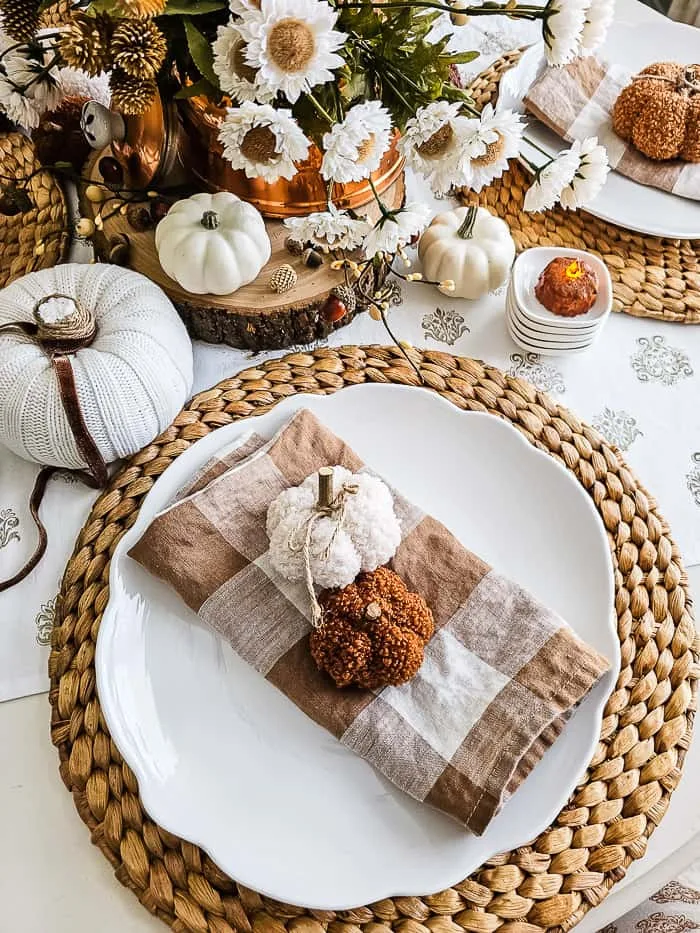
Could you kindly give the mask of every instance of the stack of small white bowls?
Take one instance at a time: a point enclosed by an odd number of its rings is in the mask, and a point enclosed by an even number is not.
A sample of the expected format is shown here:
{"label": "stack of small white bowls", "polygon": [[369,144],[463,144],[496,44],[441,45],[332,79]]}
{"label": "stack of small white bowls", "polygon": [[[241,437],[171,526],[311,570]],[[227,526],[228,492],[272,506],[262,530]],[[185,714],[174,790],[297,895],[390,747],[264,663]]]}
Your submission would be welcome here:
{"label": "stack of small white bowls", "polygon": [[[525,251],[519,255],[513,267],[506,303],[506,318],[509,333],[516,344],[525,350],[548,356],[563,356],[586,352],[595,342],[612,310],[612,283],[608,269],[602,260],[593,254],[581,250],[550,247],[537,247]],[[573,317],[556,315],[543,306],[535,295],[535,287],[541,273],[552,260],[561,256],[587,261],[598,275],[598,293],[595,303],[587,313]]]}

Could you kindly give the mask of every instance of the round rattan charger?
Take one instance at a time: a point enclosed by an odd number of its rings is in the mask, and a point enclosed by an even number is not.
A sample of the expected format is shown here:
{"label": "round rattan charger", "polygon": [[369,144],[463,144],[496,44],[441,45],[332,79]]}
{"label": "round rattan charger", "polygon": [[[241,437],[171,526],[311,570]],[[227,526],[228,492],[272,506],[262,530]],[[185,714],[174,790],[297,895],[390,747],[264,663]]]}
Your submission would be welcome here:
{"label": "round rattan charger", "polygon": [[[534,214],[523,211],[525,192],[532,182],[532,176],[514,159],[504,176],[477,195],[465,189],[460,196],[465,203],[479,203],[507,221],[519,251],[536,246],[553,246],[584,249],[598,254],[609,267],[613,283],[613,310],[664,321],[691,324],[700,323],[700,240],[668,239],[631,232],[601,220],[583,211],[572,212],[557,208]],[[523,54],[521,49],[503,56],[474,80],[469,90],[479,108],[496,101],[500,79],[505,71],[514,66]]]}
{"label": "round rattan charger", "polygon": [[68,211],[64,195],[60,185],[49,171],[41,170],[31,141],[19,132],[0,133],[0,171],[4,177],[22,181],[33,175],[26,188],[32,207],[13,216],[0,215],[0,287],[7,285],[24,274],[53,266],[62,260],[70,242],[68,227]]}
{"label": "round rattan charger", "polygon": [[630,863],[644,855],[648,838],[663,817],[679,778],[692,730],[698,671],[698,647],[680,554],[654,504],[616,451],[595,431],[533,386],[477,361],[436,352],[409,350],[423,377],[423,391],[433,390],[463,410],[488,411],[511,422],[531,442],[560,460],[590,494],[607,529],[615,569],[616,603],[622,662],[616,687],[607,704],[598,748],[584,779],[552,826],[528,845],[496,857],[455,887],[422,897],[398,897],[339,913],[304,910],[273,901],[226,878],[201,849],[157,827],[142,807],[135,778],[110,737],[96,692],[94,658],[100,619],[109,597],[110,558],[121,536],[135,523],[142,501],[159,475],[194,442],[222,425],[262,413],[293,393],[331,393],[357,383],[420,384],[397,348],[347,347],[294,354],[247,370],[194,397],[169,430],[127,463],[96,502],[64,574],[50,659],[52,738],[60,754],[60,772],[94,841],[115,868],[117,878],[137,895],[144,906],[181,933],[297,933],[413,933],[538,933],[549,928],[569,929],[619,881]]}

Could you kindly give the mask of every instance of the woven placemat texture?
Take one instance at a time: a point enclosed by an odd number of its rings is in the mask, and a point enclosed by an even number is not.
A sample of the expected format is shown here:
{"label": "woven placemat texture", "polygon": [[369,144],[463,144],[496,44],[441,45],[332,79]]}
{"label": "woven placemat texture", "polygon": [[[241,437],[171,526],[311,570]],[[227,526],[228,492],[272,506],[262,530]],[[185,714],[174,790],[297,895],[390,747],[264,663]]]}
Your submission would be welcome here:
{"label": "woven placemat texture", "polygon": [[698,647],[681,556],[653,502],[618,454],[598,433],[528,383],[478,361],[437,352],[409,350],[424,379],[424,391],[435,391],[462,410],[490,412],[509,421],[533,444],[557,458],[588,491],[607,530],[613,559],[622,665],[616,687],[606,706],[599,743],[586,776],[552,826],[530,844],[496,857],[455,887],[422,897],[395,897],[350,911],[307,911],[268,899],[228,879],[197,846],[184,842],[155,824],[143,809],[135,779],[110,737],[96,692],[94,658],[100,619],[109,598],[108,577],[113,549],[135,521],[144,498],[159,475],[191,444],[221,426],[262,413],[294,393],[328,394],[361,383],[420,384],[397,348],[352,346],[290,355],[247,370],[196,396],[162,436],[130,460],[99,497],[80,535],[63,579],[49,665],[52,738],[60,754],[60,773],[98,847],[113,865],[118,879],[136,894],[144,906],[181,933],[418,933],[535,933],[552,928],[567,930],[604,898],[632,861],[644,855],[648,838],[663,817],[679,778],[692,731],[698,672]]}
{"label": "woven placemat texture", "polygon": [[[42,169],[31,179],[26,190],[34,206],[28,211],[11,216],[0,215],[0,287],[4,287],[26,273],[53,266],[62,260],[70,242],[67,205],[62,189],[50,172]],[[20,132],[0,133],[0,170],[3,186],[8,184],[8,179],[25,180],[40,167],[31,141]]]}
{"label": "woven placemat texture", "polygon": [[[700,323],[700,240],[668,239],[634,233],[600,220],[583,211],[571,212],[558,208],[534,214],[523,211],[524,194],[531,183],[531,175],[516,161],[512,161],[510,171],[478,195],[465,189],[460,194],[464,203],[479,203],[507,221],[519,251],[536,246],[555,246],[584,249],[597,254],[607,263],[613,282],[613,310],[641,317],[687,324]],[[519,60],[523,50],[516,50],[500,58],[473,81],[469,89],[479,108],[497,100],[499,83],[503,74]]]}

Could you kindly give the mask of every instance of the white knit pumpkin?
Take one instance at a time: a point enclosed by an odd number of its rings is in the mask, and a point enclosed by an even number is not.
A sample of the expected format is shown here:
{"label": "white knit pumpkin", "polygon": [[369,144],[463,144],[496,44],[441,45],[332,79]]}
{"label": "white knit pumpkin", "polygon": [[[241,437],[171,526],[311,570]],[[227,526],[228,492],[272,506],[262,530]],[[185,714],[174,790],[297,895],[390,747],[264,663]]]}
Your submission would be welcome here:
{"label": "white knit pumpkin", "polygon": [[[347,483],[356,490],[347,499],[341,526],[337,514],[320,517],[314,522],[310,539],[309,566],[313,582],[323,588],[345,587],[351,583],[359,573],[372,571],[386,563],[393,557],[401,541],[401,527],[394,511],[392,494],[382,480],[368,473],[353,474],[345,468],[338,466],[333,469],[336,492]],[[313,473],[298,486],[286,489],[270,504],[267,514],[267,531],[269,539],[269,560],[276,571],[286,579],[297,583],[305,578],[304,552],[298,545],[304,538],[309,521],[315,516],[319,485],[319,473]]]}
{"label": "white knit pumpkin", "polygon": [[[92,343],[70,355],[79,403],[86,426],[106,463],[137,452],[170,425],[190,393],[193,374],[192,343],[169,298],[147,278],[115,266],[67,264],[27,275],[0,292],[0,326],[12,321],[32,322],[35,307],[44,299],[54,294],[69,296],[94,314],[97,330]],[[0,442],[23,458],[50,466],[77,468],[85,467],[62,405],[55,372],[49,358],[33,338],[13,330],[0,331]]]}

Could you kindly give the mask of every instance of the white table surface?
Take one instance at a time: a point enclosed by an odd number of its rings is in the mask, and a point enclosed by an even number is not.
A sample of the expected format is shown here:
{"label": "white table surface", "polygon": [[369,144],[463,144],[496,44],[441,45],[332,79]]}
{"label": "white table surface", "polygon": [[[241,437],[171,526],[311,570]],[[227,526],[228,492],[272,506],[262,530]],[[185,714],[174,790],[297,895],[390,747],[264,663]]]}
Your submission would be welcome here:
{"label": "white table surface", "polygon": [[[150,916],[134,897],[113,878],[112,869],[102,854],[90,844],[89,832],[77,814],[72,799],[58,776],[58,756],[49,739],[49,705],[45,694],[0,704],[0,932],[11,933],[154,933],[165,928],[160,921]],[[578,933],[594,933],[648,897],[700,856],[700,805],[697,791],[700,773],[700,742],[696,740],[691,746],[684,768],[684,775],[664,819],[651,840],[646,856],[631,867],[626,878],[616,886],[603,904],[588,914],[576,929]],[[700,565],[689,570],[691,586],[700,591]]]}

